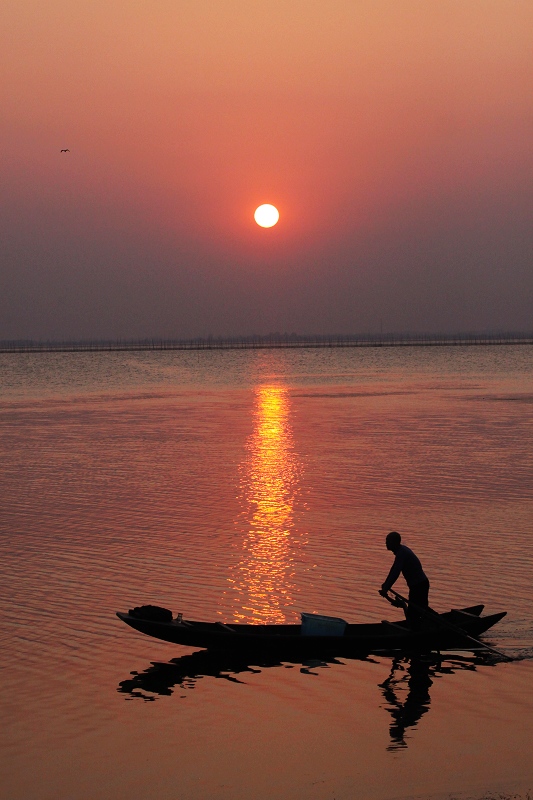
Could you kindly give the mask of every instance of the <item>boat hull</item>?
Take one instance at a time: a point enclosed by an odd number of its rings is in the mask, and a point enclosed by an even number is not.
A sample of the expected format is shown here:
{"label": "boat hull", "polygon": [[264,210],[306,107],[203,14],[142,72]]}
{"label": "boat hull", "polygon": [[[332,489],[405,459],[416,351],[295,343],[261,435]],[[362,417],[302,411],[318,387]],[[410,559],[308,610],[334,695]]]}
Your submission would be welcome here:
{"label": "boat hull", "polygon": [[482,605],[452,611],[435,616],[435,624],[427,624],[416,630],[410,629],[405,621],[362,624],[348,624],[342,636],[314,636],[302,635],[301,625],[259,625],[211,623],[184,620],[160,621],[146,619],[131,613],[117,612],[117,616],[129,626],[146,635],[172,643],[197,648],[204,648],[235,653],[255,651],[289,656],[308,657],[315,655],[354,656],[373,652],[419,650],[475,649],[475,644],[469,637],[477,638],[503,618],[507,612],[502,612],[481,617]]}

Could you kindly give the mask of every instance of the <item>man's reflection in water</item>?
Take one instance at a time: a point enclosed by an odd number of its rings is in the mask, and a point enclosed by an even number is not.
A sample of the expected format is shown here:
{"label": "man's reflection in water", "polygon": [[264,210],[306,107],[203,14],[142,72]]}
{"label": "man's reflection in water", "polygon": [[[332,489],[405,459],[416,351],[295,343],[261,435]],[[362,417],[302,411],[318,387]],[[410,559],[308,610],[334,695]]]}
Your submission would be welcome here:
{"label": "man's reflection in water", "polygon": [[431,700],[429,691],[435,677],[452,674],[457,670],[475,670],[476,660],[460,656],[443,659],[439,654],[415,654],[410,656],[398,656],[392,660],[390,673],[387,679],[379,685],[392,718],[389,729],[391,741],[387,749],[392,751],[407,747],[406,736],[407,729],[414,728],[420,720],[429,710]]}

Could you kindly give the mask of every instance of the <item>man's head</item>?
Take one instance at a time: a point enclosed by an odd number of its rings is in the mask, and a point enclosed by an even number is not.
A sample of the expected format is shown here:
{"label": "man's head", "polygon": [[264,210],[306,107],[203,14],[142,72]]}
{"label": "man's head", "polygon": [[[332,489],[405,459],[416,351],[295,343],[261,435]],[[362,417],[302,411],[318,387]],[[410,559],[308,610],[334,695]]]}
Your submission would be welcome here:
{"label": "man's head", "polygon": [[386,546],[389,551],[396,552],[401,543],[401,536],[398,532],[394,531],[389,533],[386,537]]}

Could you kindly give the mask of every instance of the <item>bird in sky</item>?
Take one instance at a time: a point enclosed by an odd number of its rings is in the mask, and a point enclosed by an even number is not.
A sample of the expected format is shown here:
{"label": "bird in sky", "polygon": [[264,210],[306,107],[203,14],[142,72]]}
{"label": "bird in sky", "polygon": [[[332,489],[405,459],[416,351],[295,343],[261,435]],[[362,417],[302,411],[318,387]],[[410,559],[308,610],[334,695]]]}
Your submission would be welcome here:
{"label": "bird in sky", "polygon": [[68,149],[61,149],[60,152],[63,153],[70,152],[70,150]]}

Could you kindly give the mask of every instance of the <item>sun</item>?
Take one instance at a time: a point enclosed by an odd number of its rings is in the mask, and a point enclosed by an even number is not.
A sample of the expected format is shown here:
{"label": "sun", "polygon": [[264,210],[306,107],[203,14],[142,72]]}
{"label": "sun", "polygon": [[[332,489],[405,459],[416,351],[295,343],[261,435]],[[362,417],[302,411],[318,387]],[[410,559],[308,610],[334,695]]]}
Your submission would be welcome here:
{"label": "sun", "polygon": [[262,204],[254,211],[254,219],[258,225],[264,228],[269,228],[275,225],[279,219],[279,213],[276,207],[270,204]]}

